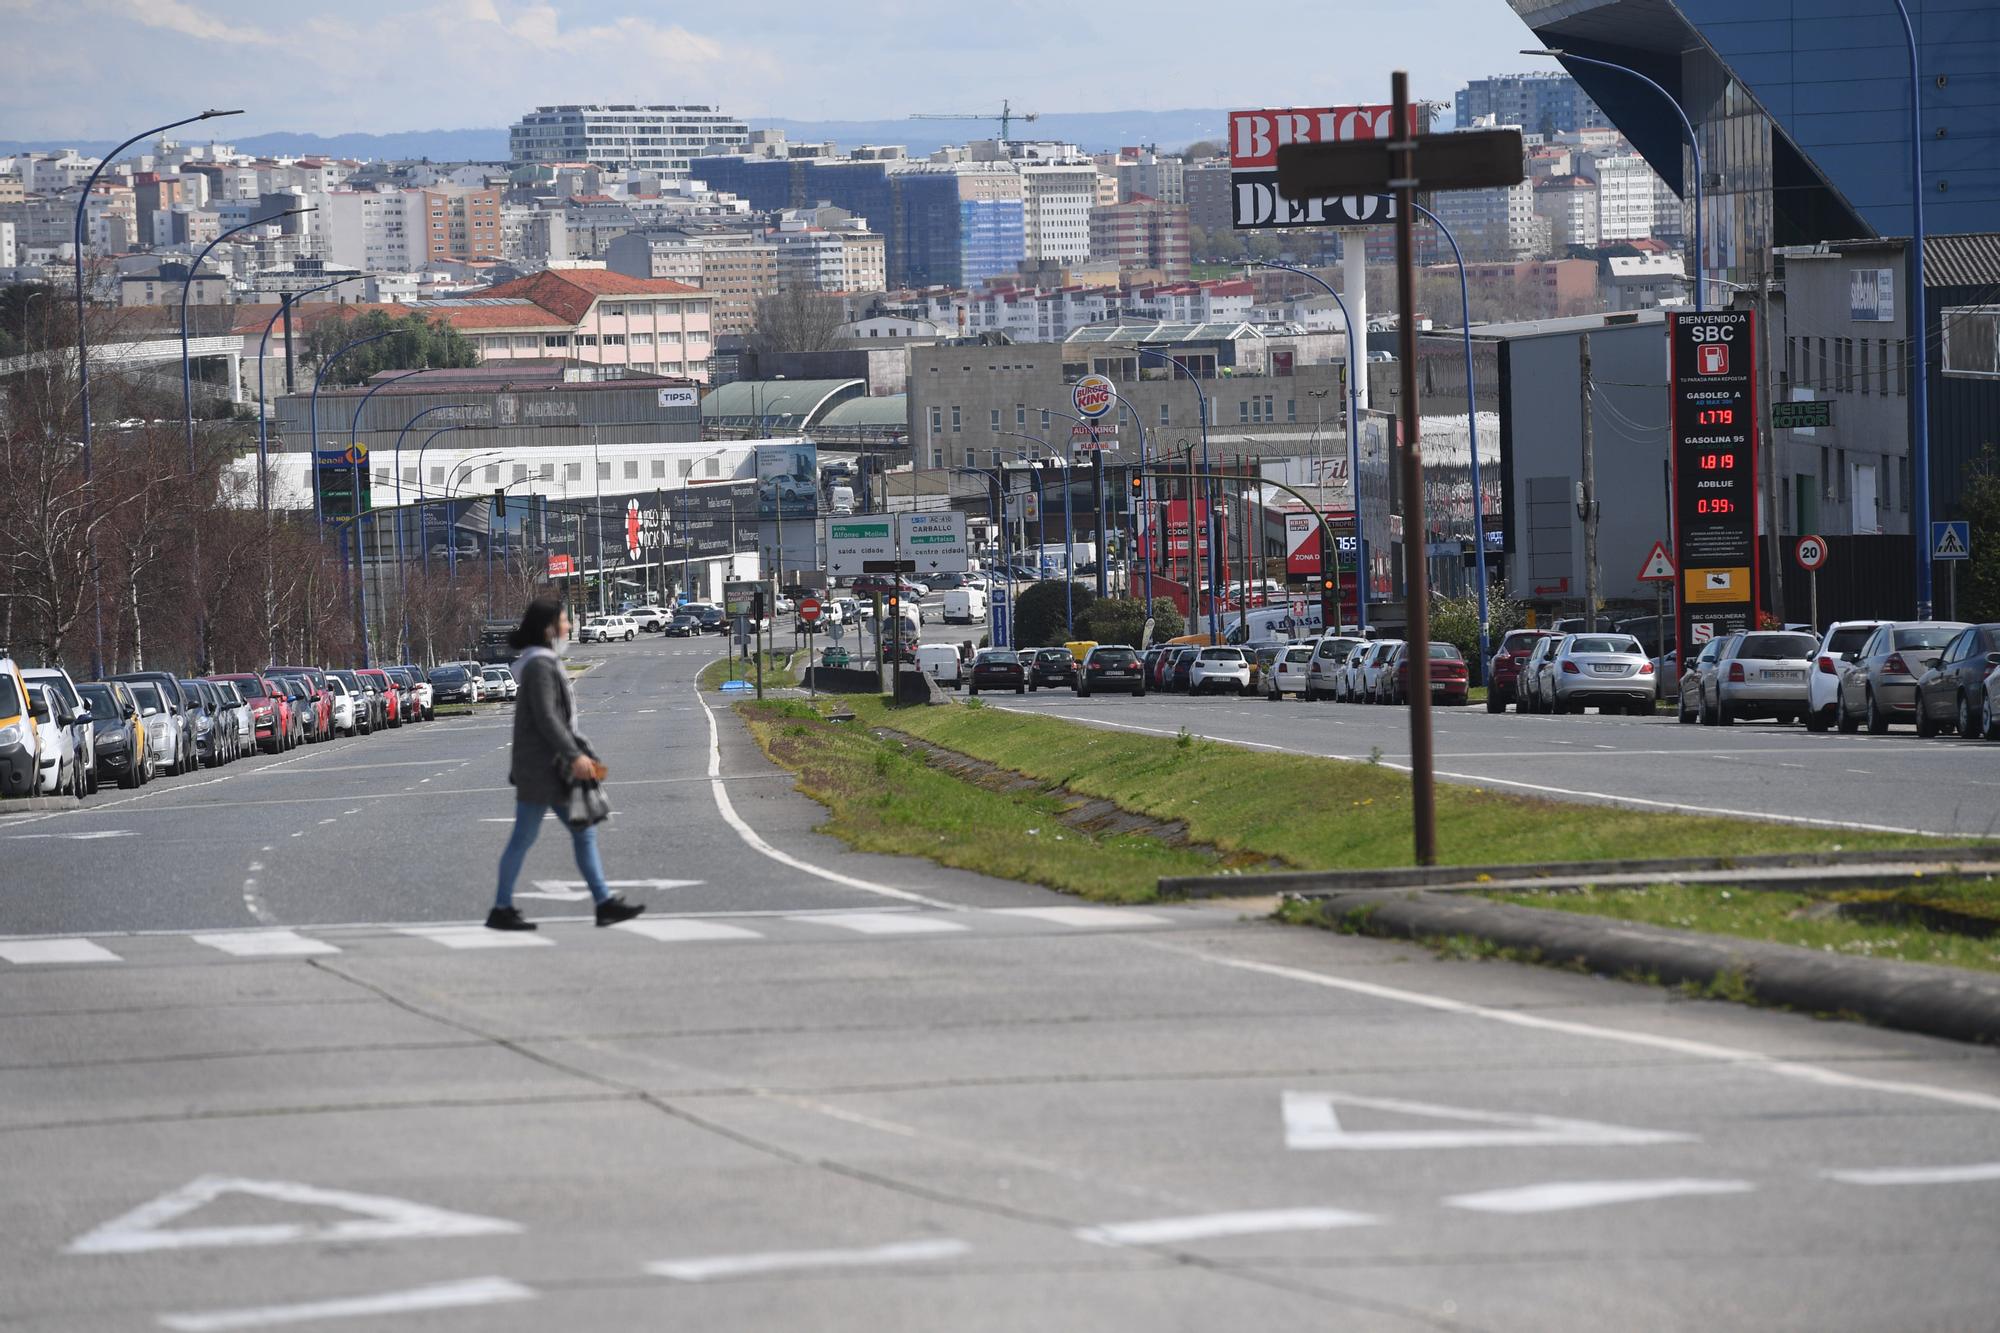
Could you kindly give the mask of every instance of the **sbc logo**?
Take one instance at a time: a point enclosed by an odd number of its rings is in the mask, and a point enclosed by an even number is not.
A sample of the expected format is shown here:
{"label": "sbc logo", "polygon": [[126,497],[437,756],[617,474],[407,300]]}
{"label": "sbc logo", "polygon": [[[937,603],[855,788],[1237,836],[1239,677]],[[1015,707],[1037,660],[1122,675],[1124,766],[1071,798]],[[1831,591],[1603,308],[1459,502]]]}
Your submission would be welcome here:
{"label": "sbc logo", "polygon": [[1719,343],[1705,343],[1697,347],[1697,368],[1699,373],[1705,375],[1723,375],[1729,373],[1730,359],[1728,345]]}

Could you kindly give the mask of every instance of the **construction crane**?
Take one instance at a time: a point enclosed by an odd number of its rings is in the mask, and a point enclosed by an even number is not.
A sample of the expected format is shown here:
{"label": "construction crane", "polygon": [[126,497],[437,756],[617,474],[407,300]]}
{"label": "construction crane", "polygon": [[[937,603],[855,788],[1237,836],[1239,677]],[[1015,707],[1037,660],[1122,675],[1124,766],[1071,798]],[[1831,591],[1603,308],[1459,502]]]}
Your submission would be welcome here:
{"label": "construction crane", "polygon": [[1036,112],[1013,113],[1009,99],[1003,99],[1002,110],[997,117],[989,113],[913,113],[909,119],[948,120],[998,120],[1000,128],[1000,139],[1003,143],[1011,140],[1011,123],[1016,120],[1031,122],[1040,118]]}

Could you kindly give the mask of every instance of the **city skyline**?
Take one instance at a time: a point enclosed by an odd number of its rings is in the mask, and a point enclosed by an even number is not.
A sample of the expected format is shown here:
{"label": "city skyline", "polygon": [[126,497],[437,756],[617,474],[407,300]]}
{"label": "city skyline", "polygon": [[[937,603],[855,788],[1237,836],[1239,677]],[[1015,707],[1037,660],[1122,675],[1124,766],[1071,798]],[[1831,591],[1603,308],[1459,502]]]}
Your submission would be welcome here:
{"label": "city skyline", "polygon": [[[1380,101],[1387,97],[1380,69],[1406,67],[1422,95],[1445,101],[1466,80],[1518,68],[1527,31],[1498,0],[1349,0],[1291,17],[1287,30],[1244,29],[1242,61],[1212,58],[1174,78],[1162,74],[1189,49],[1213,53],[1212,12],[1203,6],[1115,4],[1084,14],[1049,0],[1013,0],[1002,19],[936,11],[904,0],[879,0],[834,11],[784,0],[751,13],[715,12],[677,22],[653,18],[637,0],[436,0],[410,7],[360,0],[334,13],[296,14],[234,0],[89,0],[57,10],[25,0],[0,0],[24,58],[0,96],[0,140],[113,140],[193,103],[246,108],[246,114],[211,127],[218,139],[273,133],[383,133],[504,127],[533,105],[566,102],[710,103],[748,120],[888,120],[917,112],[996,112],[1005,97],[1019,110],[1063,114]],[[1335,73],[1272,71],[1266,48],[1271,37],[1338,54]],[[868,62],[899,71],[894,80],[853,77]],[[426,69],[446,62],[450,79],[427,79]],[[992,132],[966,120],[966,137]]]}

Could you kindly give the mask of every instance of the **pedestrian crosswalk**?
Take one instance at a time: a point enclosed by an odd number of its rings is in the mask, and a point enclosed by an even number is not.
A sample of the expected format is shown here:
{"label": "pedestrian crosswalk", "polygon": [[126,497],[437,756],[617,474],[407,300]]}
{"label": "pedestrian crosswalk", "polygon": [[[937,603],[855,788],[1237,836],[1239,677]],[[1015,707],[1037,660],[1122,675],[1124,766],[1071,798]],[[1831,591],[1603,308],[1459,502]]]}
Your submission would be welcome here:
{"label": "pedestrian crosswalk", "polygon": [[899,908],[700,915],[650,915],[598,933],[586,916],[545,919],[537,932],[497,932],[475,923],[353,925],[71,937],[0,938],[0,964],[23,968],[68,964],[173,963],[209,958],[282,959],[344,954],[418,953],[434,949],[456,952],[573,947],[609,939],[618,947],[648,944],[679,946],[822,943],[919,937],[944,938],[1046,936],[1101,931],[1161,930],[1212,923],[1213,913],[1186,907],[1136,909],[1079,905],[1024,908],[940,910]]}

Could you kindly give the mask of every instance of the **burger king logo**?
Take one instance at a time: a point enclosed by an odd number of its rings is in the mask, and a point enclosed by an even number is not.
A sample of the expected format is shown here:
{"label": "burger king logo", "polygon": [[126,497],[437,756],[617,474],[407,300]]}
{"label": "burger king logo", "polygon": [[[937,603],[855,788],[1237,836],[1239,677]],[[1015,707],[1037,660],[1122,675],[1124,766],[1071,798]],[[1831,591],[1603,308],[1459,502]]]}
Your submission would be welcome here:
{"label": "burger king logo", "polygon": [[1115,393],[1112,383],[1102,375],[1090,374],[1079,380],[1073,390],[1073,403],[1078,415],[1088,420],[1100,419],[1109,412],[1115,399]]}

